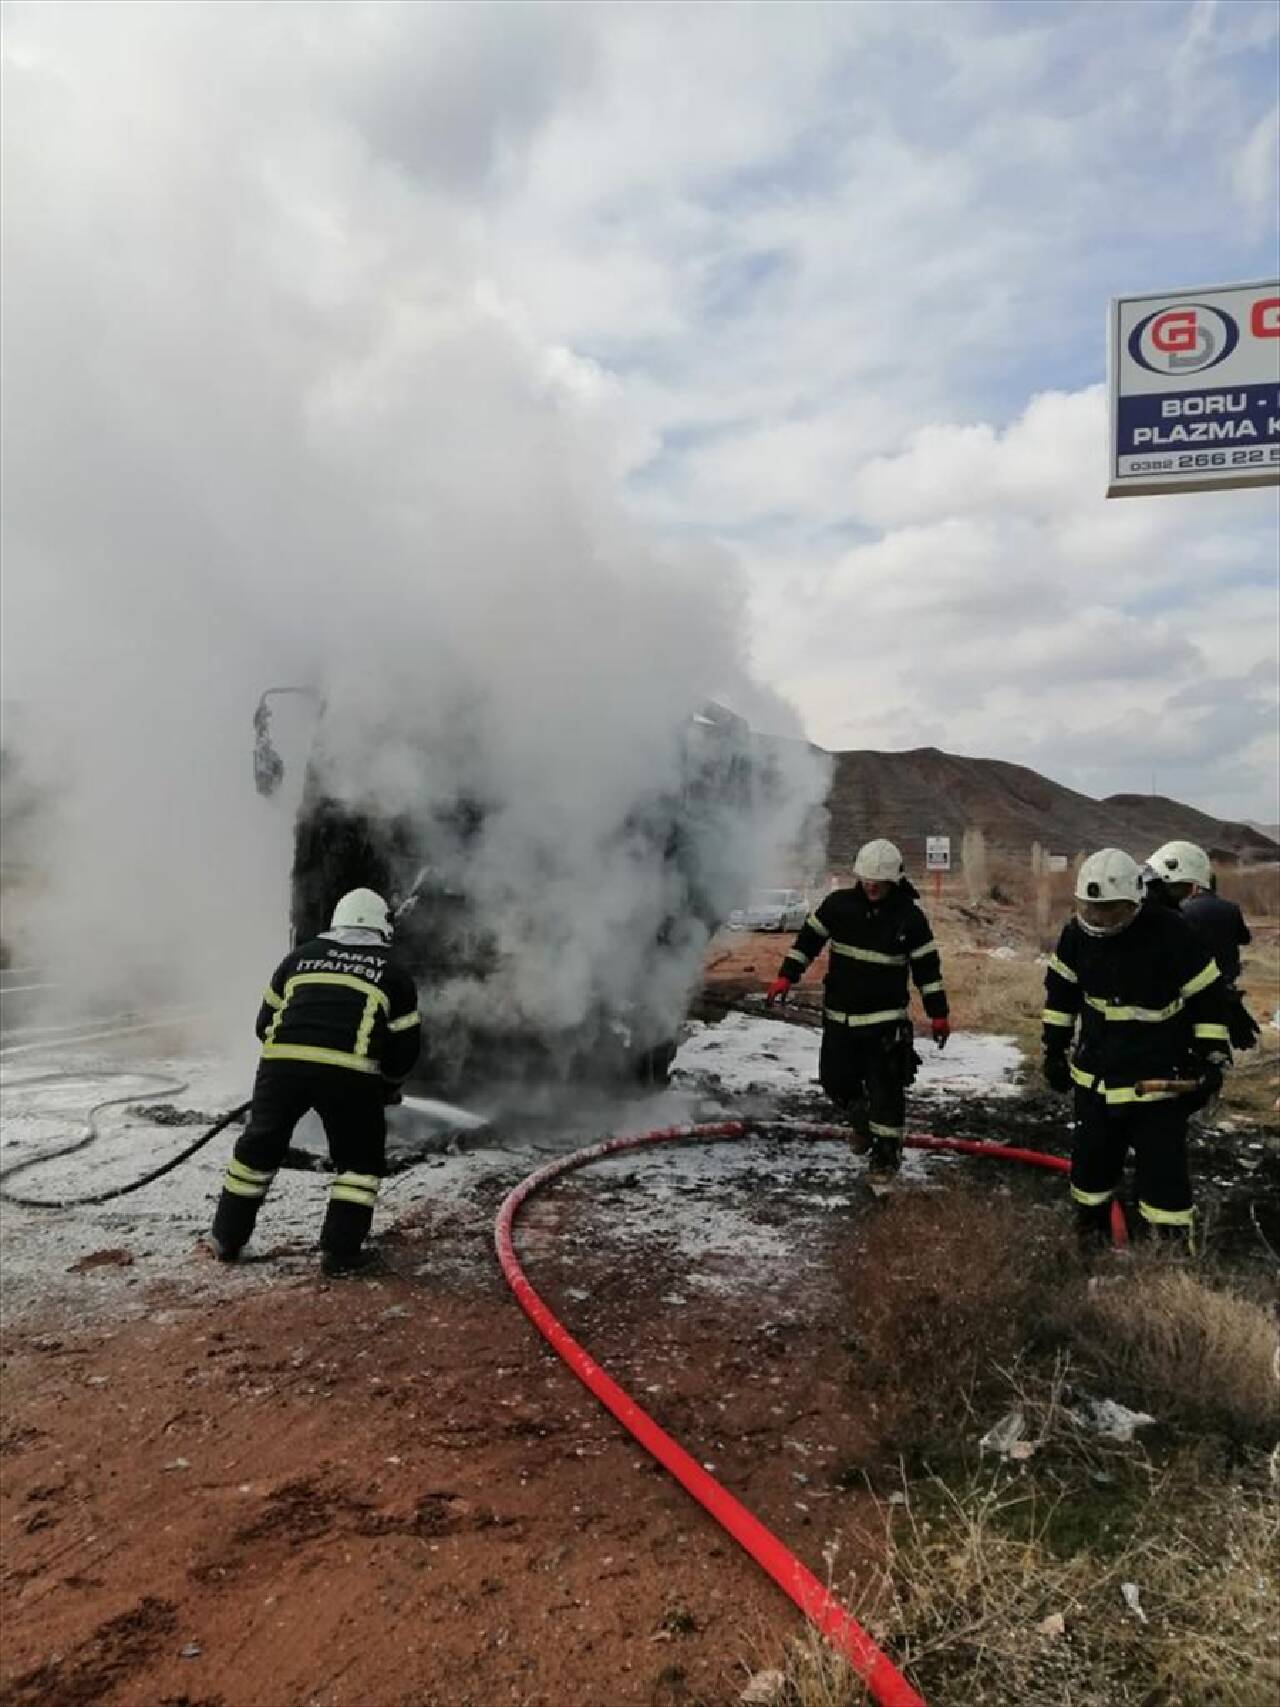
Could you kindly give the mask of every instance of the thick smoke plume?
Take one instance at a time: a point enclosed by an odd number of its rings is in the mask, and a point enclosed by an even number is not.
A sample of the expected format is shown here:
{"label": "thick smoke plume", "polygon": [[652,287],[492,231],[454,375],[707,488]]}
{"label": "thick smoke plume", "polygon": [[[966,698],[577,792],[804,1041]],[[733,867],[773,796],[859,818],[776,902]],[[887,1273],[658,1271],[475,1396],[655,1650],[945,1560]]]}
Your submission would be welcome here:
{"label": "thick smoke plume", "polygon": [[[451,874],[498,933],[507,957],[503,999],[548,1025],[572,1023],[595,999],[643,981],[661,1010],[679,1004],[694,979],[706,933],[681,927],[654,957],[653,938],[671,904],[667,873],[622,830],[635,804],[678,792],[689,718],[713,698],[772,734],[799,735],[788,713],[750,680],[734,569],[714,550],[666,547],[639,536],[615,494],[633,447],[619,390],[592,364],[537,342],[519,308],[488,285],[475,200],[486,150],[538,117],[518,107],[518,73],[486,59],[494,9],[457,67],[442,18],[465,37],[468,8],[97,6],[11,8],[5,59],[5,697],[21,703],[25,761],[54,792],[38,854],[38,891],[14,921],[26,954],[59,967],[80,992],[204,1002],[243,1026],[265,971],[287,944],[292,819],[316,721],[306,701],[281,706],[275,733],[292,766],[285,790],[266,803],[252,789],[250,717],[262,689],[280,682],[314,687],[327,706],[316,754],[336,795],[379,812],[430,815],[463,796],[485,802],[484,832]],[[795,868],[797,836],[823,790],[823,768],[801,741],[783,743],[772,797],[705,825],[718,905]],[[475,75],[473,105],[451,83]]]}

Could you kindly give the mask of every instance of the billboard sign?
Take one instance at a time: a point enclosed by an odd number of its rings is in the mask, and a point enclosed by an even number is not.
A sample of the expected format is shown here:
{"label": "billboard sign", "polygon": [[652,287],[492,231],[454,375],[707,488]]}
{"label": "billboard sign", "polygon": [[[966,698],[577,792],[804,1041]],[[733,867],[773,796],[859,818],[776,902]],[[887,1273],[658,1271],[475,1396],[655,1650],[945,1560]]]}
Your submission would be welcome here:
{"label": "billboard sign", "polygon": [[1280,280],[1113,299],[1110,310],[1108,384],[1110,417],[1108,497],[1280,484]]}

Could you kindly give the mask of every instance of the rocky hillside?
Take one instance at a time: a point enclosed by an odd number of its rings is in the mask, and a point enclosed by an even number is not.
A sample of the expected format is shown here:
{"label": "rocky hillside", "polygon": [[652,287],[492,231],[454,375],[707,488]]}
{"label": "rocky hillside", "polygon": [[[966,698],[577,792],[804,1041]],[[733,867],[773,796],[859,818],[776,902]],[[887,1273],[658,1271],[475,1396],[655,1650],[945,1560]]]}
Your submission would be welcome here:
{"label": "rocky hillside", "polygon": [[874,836],[887,836],[897,842],[913,867],[922,867],[926,835],[950,835],[956,862],[966,827],[981,828],[990,846],[1023,853],[1036,841],[1049,851],[1069,855],[1109,845],[1122,846],[1141,859],[1167,839],[1186,838],[1208,848],[1217,858],[1253,861],[1280,860],[1280,845],[1248,824],[1220,821],[1187,805],[1159,796],[1121,794],[1098,800],[1061,785],[1024,766],[997,760],[968,758],[929,747],[897,753],[863,750],[832,754],[835,766],[829,799],[829,862],[836,868],[850,860],[860,843]]}

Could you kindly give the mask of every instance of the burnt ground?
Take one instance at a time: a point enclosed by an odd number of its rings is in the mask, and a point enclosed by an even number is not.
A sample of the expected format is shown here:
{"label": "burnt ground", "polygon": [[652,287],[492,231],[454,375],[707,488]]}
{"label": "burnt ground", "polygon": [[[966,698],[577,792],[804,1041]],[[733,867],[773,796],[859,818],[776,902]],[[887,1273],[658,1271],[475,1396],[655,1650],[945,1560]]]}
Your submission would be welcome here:
{"label": "burnt ground", "polygon": [[[183,1273],[151,1288],[142,1320],[112,1316],[110,1283],[130,1252],[101,1252],[90,1310],[62,1297],[5,1334],[0,1699],[11,1707],[562,1707],[730,1707],[753,1667],[775,1664],[800,1622],[789,1602],[621,1431],[538,1339],[502,1283],[491,1253],[491,1219],[514,1174],[498,1153],[465,1208],[426,1196],[385,1238],[385,1272],[333,1284],[268,1261],[239,1269],[216,1299],[192,1291]],[[639,1215],[658,1154],[623,1159],[561,1180],[522,1213],[517,1240],[530,1278],[597,1359],[819,1574],[836,1539],[843,1573],[859,1563],[853,1532],[919,1444],[979,1431],[995,1412],[978,1362],[1016,1354],[1024,1327],[1010,1276],[1073,1264],[1059,1180],[1031,1170],[942,1160],[880,1201],[861,1190],[840,1150],[757,1138],[722,1173],[677,1184],[673,1212],[730,1211],[746,1230],[745,1244],[690,1254],[663,1218]],[[1245,1263],[1265,1260],[1259,1230],[1280,1250],[1280,1157],[1255,1133],[1238,1131],[1199,1142],[1198,1163],[1219,1255]],[[929,1129],[1061,1149],[1061,1104],[1033,1094],[934,1107]],[[821,1098],[794,1095],[785,1113],[827,1119]],[[750,1279],[753,1246],[772,1257],[758,1285]]]}

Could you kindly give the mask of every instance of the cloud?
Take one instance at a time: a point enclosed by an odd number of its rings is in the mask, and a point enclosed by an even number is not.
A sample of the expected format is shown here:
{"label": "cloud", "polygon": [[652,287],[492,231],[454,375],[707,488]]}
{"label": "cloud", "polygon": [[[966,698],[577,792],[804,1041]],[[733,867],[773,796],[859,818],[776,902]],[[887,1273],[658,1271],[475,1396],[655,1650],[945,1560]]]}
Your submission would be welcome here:
{"label": "cloud", "polygon": [[1257,121],[1237,151],[1232,166],[1234,186],[1241,204],[1257,221],[1262,230],[1270,229],[1280,188],[1280,104]]}
{"label": "cloud", "polygon": [[938,744],[1041,764],[1066,781],[1105,775],[1110,789],[1122,788],[1124,766],[1146,787],[1146,765],[1157,762],[1196,798],[1237,812],[1272,799],[1276,769],[1276,503],[1269,492],[1107,502],[1100,495],[1105,402],[1099,387],[1081,393],[1041,395],[1002,433],[985,424],[920,427],[898,456],[865,462],[851,490],[855,513],[872,536],[849,549],[784,575],[764,560],[752,564],[758,646],[766,672],[791,682],[811,728],[830,746]]}

